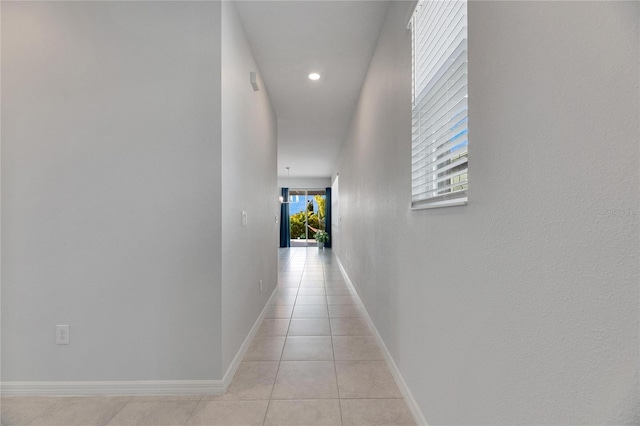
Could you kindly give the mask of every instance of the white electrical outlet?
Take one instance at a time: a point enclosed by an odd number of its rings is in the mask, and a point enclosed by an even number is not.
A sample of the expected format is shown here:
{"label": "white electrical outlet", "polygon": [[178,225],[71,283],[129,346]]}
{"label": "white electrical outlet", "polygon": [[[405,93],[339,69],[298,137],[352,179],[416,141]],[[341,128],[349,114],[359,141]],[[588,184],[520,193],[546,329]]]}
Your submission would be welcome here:
{"label": "white electrical outlet", "polygon": [[263,281],[261,278],[259,281],[259,289],[262,294],[263,288]]}
{"label": "white electrical outlet", "polygon": [[242,211],[241,218],[241,222],[242,226],[247,226],[247,213],[246,211]]}
{"label": "white electrical outlet", "polygon": [[57,325],[56,328],[56,344],[61,345],[68,345],[69,343],[69,325]]}

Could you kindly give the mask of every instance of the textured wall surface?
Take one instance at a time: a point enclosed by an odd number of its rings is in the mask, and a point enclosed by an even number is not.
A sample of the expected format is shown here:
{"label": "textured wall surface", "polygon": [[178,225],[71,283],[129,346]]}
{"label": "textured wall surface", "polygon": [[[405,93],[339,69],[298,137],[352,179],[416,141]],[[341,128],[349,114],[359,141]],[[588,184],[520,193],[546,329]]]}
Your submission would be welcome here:
{"label": "textured wall surface", "polygon": [[[249,77],[251,71],[260,74],[233,3],[222,2],[222,220],[222,324],[223,372],[228,367],[277,284],[277,254],[279,225],[275,223],[275,216],[280,210],[276,178],[277,134],[277,123],[264,84],[259,77],[260,90],[254,93]],[[247,211],[247,226],[241,226],[241,211]],[[263,279],[263,291],[259,291],[259,279]]]}
{"label": "textured wall surface", "polygon": [[[220,379],[221,176],[220,171],[220,24],[220,4],[188,2],[2,2],[2,381]],[[70,324],[70,346],[55,345],[55,324]]]}
{"label": "textured wall surface", "polygon": [[343,151],[339,168],[341,221],[333,246],[344,264],[393,357],[430,424],[638,424],[639,186],[638,182],[639,88],[638,2],[470,2],[469,10],[470,187],[468,207],[410,211],[410,33],[405,29],[412,7],[410,3],[392,2]]}

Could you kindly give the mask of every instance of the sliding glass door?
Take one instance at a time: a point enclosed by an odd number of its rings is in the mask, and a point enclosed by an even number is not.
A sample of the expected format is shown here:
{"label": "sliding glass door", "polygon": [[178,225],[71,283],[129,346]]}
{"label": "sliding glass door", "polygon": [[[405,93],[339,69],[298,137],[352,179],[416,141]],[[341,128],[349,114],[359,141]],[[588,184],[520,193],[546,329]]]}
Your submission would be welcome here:
{"label": "sliding glass door", "polygon": [[326,190],[319,190],[291,189],[289,193],[289,203],[291,247],[310,246],[317,246],[314,235],[317,231],[326,229]]}

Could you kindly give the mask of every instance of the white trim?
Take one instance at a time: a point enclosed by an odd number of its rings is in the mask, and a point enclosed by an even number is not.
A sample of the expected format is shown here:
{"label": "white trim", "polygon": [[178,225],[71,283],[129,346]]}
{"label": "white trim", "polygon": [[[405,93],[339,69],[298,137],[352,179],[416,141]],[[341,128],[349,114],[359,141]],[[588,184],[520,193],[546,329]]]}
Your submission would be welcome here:
{"label": "white trim", "polygon": [[371,318],[365,306],[360,298],[354,285],[337,255],[335,256],[339,267],[348,285],[351,289],[359,306],[363,313],[368,324],[381,348],[387,364],[403,396],[414,419],[418,425],[428,426],[428,423],[408,386],[402,376],[390,353]]}
{"label": "white trim", "polygon": [[101,395],[220,395],[224,393],[229,385],[250,343],[260,326],[268,308],[278,292],[278,288],[276,287],[233,360],[227,370],[222,380],[160,380],[138,381],[60,381],[38,382],[32,381],[0,382],[0,393],[3,397],[14,396],[78,396]]}
{"label": "white trim", "polygon": [[413,19],[415,15],[418,10],[422,5],[424,2],[424,0],[418,0],[408,21],[406,28],[407,30],[411,30],[412,28],[413,23]]}
{"label": "white trim", "polygon": [[463,206],[468,204],[468,199],[465,193],[463,198],[445,199],[440,201],[430,202],[422,204],[412,205],[410,207],[411,210],[415,210],[434,209],[439,208],[459,206]]}
{"label": "white trim", "polygon": [[149,381],[78,381],[22,382],[1,382],[1,393],[3,397],[12,396],[76,396],[99,395],[190,395],[199,394],[216,395],[224,393],[223,380],[153,380]]}

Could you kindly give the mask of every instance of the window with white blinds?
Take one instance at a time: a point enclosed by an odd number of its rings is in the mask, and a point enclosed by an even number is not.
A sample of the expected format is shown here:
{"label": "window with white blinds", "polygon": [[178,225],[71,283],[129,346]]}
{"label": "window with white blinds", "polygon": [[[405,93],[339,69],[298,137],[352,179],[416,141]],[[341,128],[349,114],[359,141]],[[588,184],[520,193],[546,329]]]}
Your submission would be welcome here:
{"label": "window with white blinds", "polygon": [[467,1],[423,0],[418,3],[410,23],[412,34],[413,103],[412,112],[412,208],[427,208],[466,204],[468,183],[468,148],[467,47]]}

